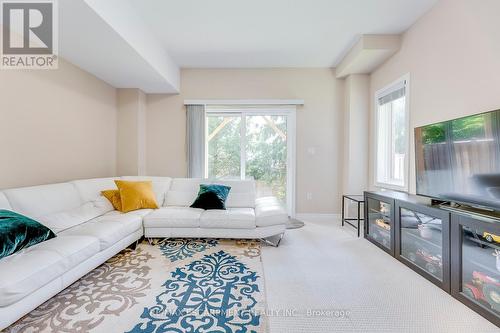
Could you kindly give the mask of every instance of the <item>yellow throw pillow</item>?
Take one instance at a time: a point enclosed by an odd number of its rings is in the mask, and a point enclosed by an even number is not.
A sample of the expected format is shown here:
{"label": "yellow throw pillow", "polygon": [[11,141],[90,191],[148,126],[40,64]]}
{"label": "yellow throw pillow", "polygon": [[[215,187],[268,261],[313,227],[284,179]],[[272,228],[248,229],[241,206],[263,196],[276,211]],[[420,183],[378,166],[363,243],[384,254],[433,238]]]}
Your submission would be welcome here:
{"label": "yellow throw pillow", "polygon": [[115,180],[115,184],[117,185],[120,195],[121,199],[121,212],[127,212],[140,209],[157,209],[158,207],[156,200],[155,194],[154,194],[151,181],[131,181]]}
{"label": "yellow throw pillow", "polygon": [[113,206],[115,210],[121,211],[122,209],[121,199],[119,190],[103,190],[105,191],[101,191],[101,194],[110,201]]}

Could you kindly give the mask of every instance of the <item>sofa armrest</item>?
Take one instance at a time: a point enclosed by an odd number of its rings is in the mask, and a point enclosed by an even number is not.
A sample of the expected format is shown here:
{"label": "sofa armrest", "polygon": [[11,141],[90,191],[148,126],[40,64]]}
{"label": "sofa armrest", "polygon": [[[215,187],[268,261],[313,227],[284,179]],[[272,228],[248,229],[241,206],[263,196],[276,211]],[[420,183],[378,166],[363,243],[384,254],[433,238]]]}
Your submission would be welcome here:
{"label": "sofa armrest", "polygon": [[255,205],[256,225],[258,227],[263,227],[275,225],[285,225],[288,221],[288,215],[285,209],[281,204],[277,198],[273,197],[264,197],[256,199]]}

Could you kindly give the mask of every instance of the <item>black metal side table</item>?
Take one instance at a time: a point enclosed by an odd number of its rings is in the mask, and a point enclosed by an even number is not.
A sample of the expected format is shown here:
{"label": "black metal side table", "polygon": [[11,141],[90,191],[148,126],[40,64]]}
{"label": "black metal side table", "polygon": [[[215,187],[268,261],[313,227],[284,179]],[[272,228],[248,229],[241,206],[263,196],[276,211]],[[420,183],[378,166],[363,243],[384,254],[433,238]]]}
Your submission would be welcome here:
{"label": "black metal side table", "polygon": [[[361,215],[361,204],[364,204],[364,196],[362,195],[343,195],[342,198],[342,227],[346,223],[358,230],[357,231],[357,234],[359,238],[360,236],[360,222],[365,220],[363,219],[365,218],[361,218],[360,213]],[[357,217],[355,218],[346,218],[345,215],[345,199],[347,199],[353,202],[357,203]],[[353,221],[357,221],[357,226],[354,224],[350,222]]]}

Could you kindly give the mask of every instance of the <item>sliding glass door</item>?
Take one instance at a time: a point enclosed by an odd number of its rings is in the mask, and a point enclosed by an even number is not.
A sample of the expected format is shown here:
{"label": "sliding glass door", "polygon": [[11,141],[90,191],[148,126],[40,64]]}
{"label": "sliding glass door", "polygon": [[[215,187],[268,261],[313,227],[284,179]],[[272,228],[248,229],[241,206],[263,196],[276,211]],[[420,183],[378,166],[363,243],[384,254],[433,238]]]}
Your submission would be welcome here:
{"label": "sliding glass door", "polygon": [[256,180],[257,196],[261,197],[266,196],[276,196],[284,203],[286,203],[287,173],[287,121],[286,116],[246,116],[246,139],[245,162],[245,175],[247,179],[252,179]]}
{"label": "sliding glass door", "polygon": [[207,139],[206,174],[207,178],[224,179],[240,179],[241,175],[241,142],[240,138],[241,134],[241,117],[233,115],[209,115],[207,118]]}
{"label": "sliding glass door", "polygon": [[294,207],[294,183],[295,179],[294,160],[294,134],[295,116],[294,112],[274,111],[246,111],[236,112],[223,112],[217,111],[207,112],[206,150],[207,152],[205,173],[208,178],[221,179],[255,179],[258,197],[277,196],[287,208],[290,215],[293,215]]}

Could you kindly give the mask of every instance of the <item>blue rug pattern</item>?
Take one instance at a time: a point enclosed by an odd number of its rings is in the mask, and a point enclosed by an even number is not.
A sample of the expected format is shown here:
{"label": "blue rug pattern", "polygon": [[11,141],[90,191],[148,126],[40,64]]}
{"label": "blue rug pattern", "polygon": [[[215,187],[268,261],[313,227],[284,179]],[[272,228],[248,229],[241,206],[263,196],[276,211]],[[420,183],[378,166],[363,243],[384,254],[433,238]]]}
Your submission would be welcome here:
{"label": "blue rug pattern", "polygon": [[255,297],[259,292],[257,281],[260,277],[256,273],[251,271],[235,257],[222,250],[214,253],[205,255],[200,259],[178,268],[171,273],[171,278],[163,284],[164,291],[156,297],[156,305],[144,308],[140,322],[129,333],[176,332],[242,332],[255,332],[259,331],[261,315],[254,310],[257,301]]}
{"label": "blue rug pattern", "polygon": [[193,256],[194,254],[202,252],[218,244],[218,240],[214,239],[180,239],[170,239],[164,243],[160,245],[160,249],[165,256],[172,262],[185,259]]}

